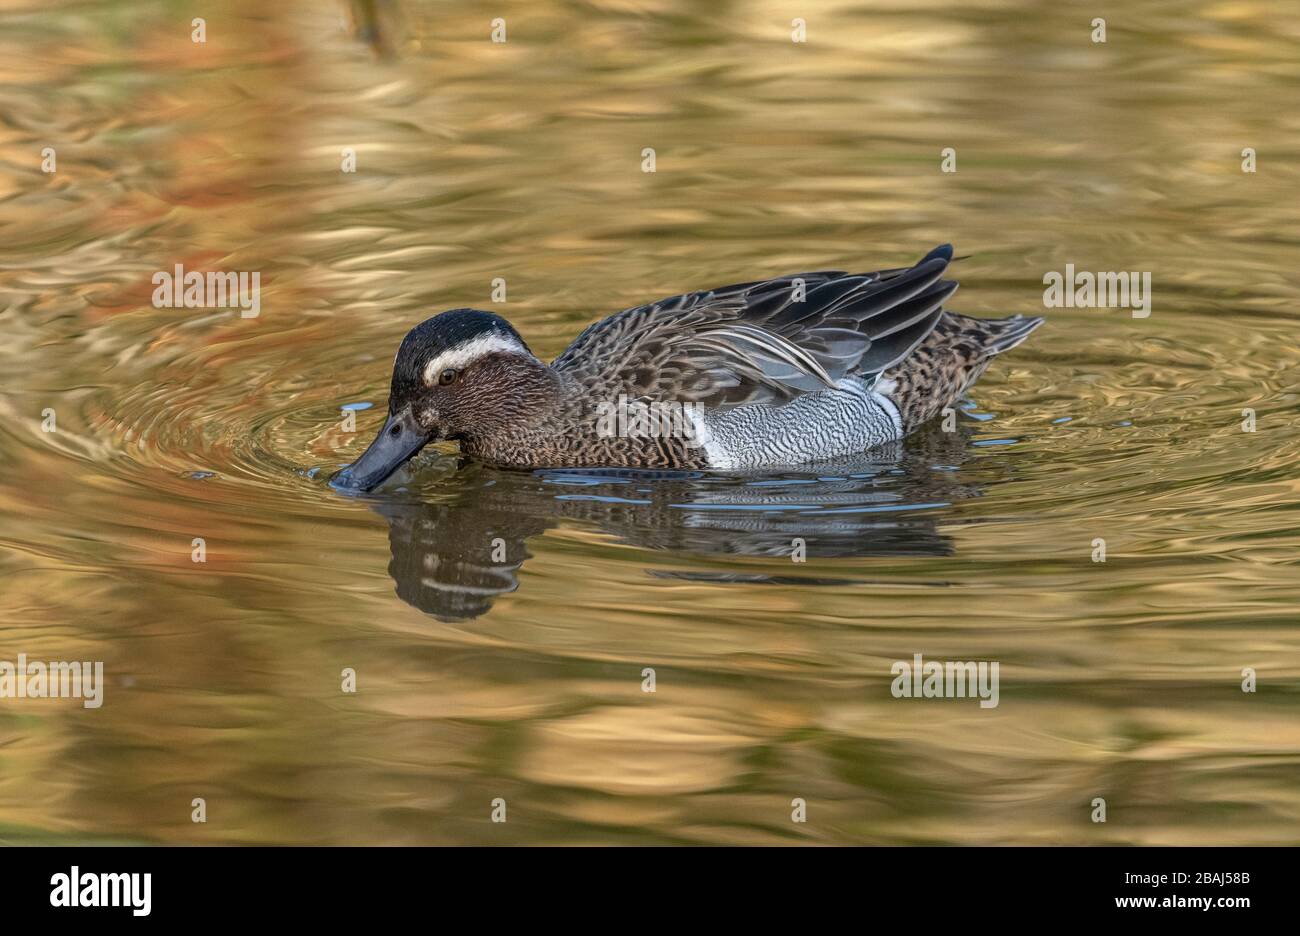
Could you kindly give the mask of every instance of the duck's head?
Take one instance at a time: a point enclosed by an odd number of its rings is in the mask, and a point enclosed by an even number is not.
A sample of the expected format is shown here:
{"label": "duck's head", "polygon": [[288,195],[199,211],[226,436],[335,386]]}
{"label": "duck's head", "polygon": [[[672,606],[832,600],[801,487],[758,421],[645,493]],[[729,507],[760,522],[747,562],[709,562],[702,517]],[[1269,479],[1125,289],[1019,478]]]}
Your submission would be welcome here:
{"label": "duck's head", "polygon": [[358,460],[338,473],[332,482],[341,487],[365,491],[374,488],[428,444],[442,439],[465,440],[482,433],[496,432],[530,418],[539,402],[547,400],[555,381],[549,367],[535,357],[513,327],[499,315],[472,309],[457,309],[438,314],[413,328],[402,341],[394,362],[387,419],[380,432]]}

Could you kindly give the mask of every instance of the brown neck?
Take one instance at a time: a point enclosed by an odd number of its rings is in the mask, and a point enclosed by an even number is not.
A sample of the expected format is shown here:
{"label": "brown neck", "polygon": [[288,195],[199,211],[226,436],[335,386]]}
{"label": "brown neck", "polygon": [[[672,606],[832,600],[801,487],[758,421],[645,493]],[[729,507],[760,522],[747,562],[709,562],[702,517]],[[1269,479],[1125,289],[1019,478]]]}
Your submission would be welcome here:
{"label": "brown neck", "polygon": [[484,363],[475,378],[496,389],[492,400],[482,400],[479,406],[470,401],[471,411],[463,414],[462,422],[467,428],[461,438],[471,445],[488,445],[489,440],[519,437],[531,437],[538,428],[556,423],[563,409],[566,396],[562,378],[546,364],[534,358],[526,358],[516,355],[504,355],[498,359]]}

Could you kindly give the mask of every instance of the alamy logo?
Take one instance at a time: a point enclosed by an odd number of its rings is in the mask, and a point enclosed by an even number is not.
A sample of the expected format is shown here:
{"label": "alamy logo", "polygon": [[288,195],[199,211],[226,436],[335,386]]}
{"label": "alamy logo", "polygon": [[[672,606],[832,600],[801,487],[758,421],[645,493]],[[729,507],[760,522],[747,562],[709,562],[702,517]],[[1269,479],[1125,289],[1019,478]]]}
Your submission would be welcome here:
{"label": "alamy logo", "polygon": [[703,419],[702,404],[670,401],[656,401],[647,403],[636,400],[629,401],[626,394],[620,394],[617,402],[605,401],[597,403],[597,432],[602,437],[651,438],[682,438],[690,448],[701,445],[708,441],[708,431]]}
{"label": "alamy logo", "polygon": [[186,272],[181,264],[176,264],[173,272],[160,271],[153,274],[151,282],[156,287],[151,300],[155,308],[240,308],[242,318],[256,318],[260,313],[260,272],[229,272],[209,271],[206,275],[197,271]]}
{"label": "alamy logo", "polygon": [[1064,274],[1054,271],[1044,274],[1042,282],[1047,286],[1042,297],[1045,308],[1130,308],[1133,318],[1146,318],[1151,314],[1151,272],[1076,272],[1073,264],[1066,264]]}
{"label": "alamy logo", "polygon": [[86,709],[97,709],[103,704],[103,662],[52,661],[48,663],[37,661],[28,662],[26,654],[19,653],[16,664],[6,660],[0,660],[0,698],[81,698]]}
{"label": "alamy logo", "polygon": [[896,698],[980,698],[980,708],[996,708],[999,702],[999,663],[985,661],[949,662],[923,661],[922,654],[917,653],[910,664],[903,660],[891,665],[891,674],[896,677],[891,686],[891,694]]}
{"label": "alamy logo", "polygon": [[148,916],[151,911],[151,873],[81,873],[78,865],[73,865],[68,873],[55,873],[50,880],[51,885],[50,904],[54,907],[131,907],[133,916]]}

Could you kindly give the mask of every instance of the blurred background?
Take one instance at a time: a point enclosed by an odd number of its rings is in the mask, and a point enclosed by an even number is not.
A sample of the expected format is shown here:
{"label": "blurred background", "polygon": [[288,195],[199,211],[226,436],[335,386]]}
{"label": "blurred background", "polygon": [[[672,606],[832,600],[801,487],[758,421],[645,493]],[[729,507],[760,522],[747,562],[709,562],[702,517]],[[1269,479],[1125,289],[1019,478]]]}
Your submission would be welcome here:
{"label": "blurred background", "polygon": [[[1270,2],[672,2],[137,2],[6,1],[0,17],[0,659],[104,661],[104,703],[0,698],[0,840],[7,842],[300,843],[1296,843],[1300,838],[1300,623],[1296,317],[1300,228],[1300,10]],[[433,451],[384,496],[345,499],[324,482],[359,453],[383,418],[392,356],[406,329],[441,309],[471,305],[507,315],[539,355],[554,356],[591,320],[664,295],[806,269],[873,269],[909,263],[946,240],[964,254],[953,309],[973,315],[1042,314],[1046,271],[1150,271],[1151,317],[1114,309],[1047,309],[1048,324],[988,371],[951,434],[930,431],[858,462],[757,480],[506,475]],[[1001,661],[1001,704],[891,697],[891,663],[925,659]],[[184,269],[260,272],[260,311],[154,308],[152,274]],[[357,671],[357,693],[340,692],[343,668]],[[793,538],[807,542],[808,562],[790,561]]]}

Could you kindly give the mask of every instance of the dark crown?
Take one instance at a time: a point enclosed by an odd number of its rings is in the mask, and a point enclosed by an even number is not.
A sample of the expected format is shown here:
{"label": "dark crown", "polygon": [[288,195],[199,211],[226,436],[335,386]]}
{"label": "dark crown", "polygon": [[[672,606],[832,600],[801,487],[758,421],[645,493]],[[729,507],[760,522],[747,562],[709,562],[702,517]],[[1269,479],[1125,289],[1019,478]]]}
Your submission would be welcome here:
{"label": "dark crown", "polygon": [[506,319],[493,313],[467,308],[446,311],[427,319],[410,330],[400,344],[394,365],[390,397],[390,412],[423,389],[422,377],[425,366],[440,354],[483,335],[496,334],[511,338],[527,351],[528,346]]}

